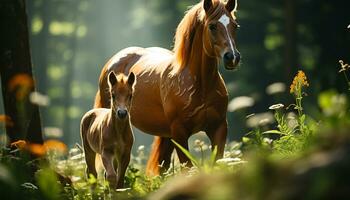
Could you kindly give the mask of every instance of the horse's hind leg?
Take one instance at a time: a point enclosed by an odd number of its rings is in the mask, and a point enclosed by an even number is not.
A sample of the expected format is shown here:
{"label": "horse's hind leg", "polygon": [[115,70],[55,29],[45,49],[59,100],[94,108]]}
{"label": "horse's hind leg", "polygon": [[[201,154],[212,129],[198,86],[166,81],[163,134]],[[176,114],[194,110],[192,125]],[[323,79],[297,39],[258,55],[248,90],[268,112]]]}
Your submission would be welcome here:
{"label": "horse's hind leg", "polygon": [[[171,155],[174,149],[174,146],[170,139],[170,138],[155,136],[153,141],[152,148],[147,165],[146,171],[148,176],[149,175],[158,175],[163,172],[167,170],[169,168],[171,159]],[[159,165],[162,165],[162,168],[159,167]]]}

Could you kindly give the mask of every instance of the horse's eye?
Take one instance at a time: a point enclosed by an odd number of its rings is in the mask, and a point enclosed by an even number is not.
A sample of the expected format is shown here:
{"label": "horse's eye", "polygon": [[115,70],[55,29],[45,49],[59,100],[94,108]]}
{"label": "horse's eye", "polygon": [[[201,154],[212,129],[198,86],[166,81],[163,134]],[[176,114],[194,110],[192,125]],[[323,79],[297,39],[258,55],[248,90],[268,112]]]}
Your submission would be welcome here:
{"label": "horse's eye", "polygon": [[217,27],[216,24],[209,24],[209,30],[212,31],[216,31]]}

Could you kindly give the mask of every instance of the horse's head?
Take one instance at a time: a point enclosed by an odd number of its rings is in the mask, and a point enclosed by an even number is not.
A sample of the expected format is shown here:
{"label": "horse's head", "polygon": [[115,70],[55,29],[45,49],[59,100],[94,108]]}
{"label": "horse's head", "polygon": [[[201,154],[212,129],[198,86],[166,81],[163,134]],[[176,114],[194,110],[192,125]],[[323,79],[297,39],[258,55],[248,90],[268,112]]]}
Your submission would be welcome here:
{"label": "horse's head", "polygon": [[239,63],[241,57],[239,52],[236,47],[235,38],[237,29],[239,26],[235,19],[231,13],[236,10],[237,6],[236,0],[230,0],[225,4],[221,3],[221,1],[203,0],[203,7],[205,11],[204,24],[203,37],[204,45],[204,49],[209,56],[214,56],[223,60],[224,65],[226,69],[231,70],[235,69]]}
{"label": "horse's head", "polygon": [[119,119],[125,119],[128,114],[128,110],[130,110],[131,102],[135,80],[135,76],[133,72],[130,73],[128,77],[123,74],[116,75],[113,71],[109,73],[108,77],[108,81],[110,93],[111,97],[110,96],[111,102],[111,109],[113,109]]}

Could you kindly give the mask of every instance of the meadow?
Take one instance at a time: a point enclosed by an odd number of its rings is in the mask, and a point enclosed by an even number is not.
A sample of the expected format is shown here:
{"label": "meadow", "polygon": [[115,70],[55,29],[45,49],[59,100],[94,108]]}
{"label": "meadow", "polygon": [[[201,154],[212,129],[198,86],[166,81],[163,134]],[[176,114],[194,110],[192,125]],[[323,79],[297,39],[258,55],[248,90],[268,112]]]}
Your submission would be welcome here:
{"label": "meadow", "polygon": [[193,167],[189,168],[179,163],[174,153],[170,168],[164,173],[158,176],[151,177],[145,176],[145,166],[148,157],[146,147],[142,145],[137,148],[137,153],[133,154],[125,178],[126,188],[116,190],[112,190],[104,179],[91,176],[88,179],[85,175],[84,153],[79,143],[73,148],[68,149],[61,141],[49,140],[42,145],[34,145],[28,144],[24,141],[18,141],[8,146],[2,146],[0,154],[0,181],[1,195],[7,199],[163,199],[339,199],[350,198],[348,174],[348,170],[350,166],[350,116],[348,104],[348,96],[350,89],[350,83],[348,78],[350,66],[340,60],[339,78],[344,79],[344,84],[349,84],[349,90],[341,93],[332,90],[318,93],[318,105],[322,112],[321,118],[314,119],[304,111],[303,102],[311,85],[308,81],[307,75],[302,71],[298,71],[291,84],[289,92],[295,103],[285,106],[283,102],[269,106],[269,111],[274,115],[272,119],[256,114],[247,116],[247,121],[253,124],[251,129],[240,141],[231,141],[226,144],[224,158],[215,161],[216,148],[211,146],[203,140],[197,139],[192,142],[193,149],[189,152],[174,142],[186,155],[192,161]]}

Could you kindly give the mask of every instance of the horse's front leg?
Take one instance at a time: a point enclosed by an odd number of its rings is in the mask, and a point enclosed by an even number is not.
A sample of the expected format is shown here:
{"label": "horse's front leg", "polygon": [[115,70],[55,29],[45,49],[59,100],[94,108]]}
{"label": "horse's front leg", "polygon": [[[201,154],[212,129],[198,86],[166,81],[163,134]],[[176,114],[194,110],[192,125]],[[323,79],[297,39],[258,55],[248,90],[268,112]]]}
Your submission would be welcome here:
{"label": "horse's front leg", "polygon": [[215,128],[214,128],[207,131],[207,135],[209,138],[211,142],[212,148],[213,151],[215,147],[216,145],[217,147],[217,151],[216,160],[221,158],[223,157],[226,140],[227,134],[227,121],[225,120]]}
{"label": "horse's front leg", "polygon": [[131,147],[129,151],[129,149],[124,151],[122,155],[118,159],[118,165],[117,176],[118,174],[117,183],[117,188],[123,188],[124,186],[124,179],[126,171],[130,161],[131,149]]}
{"label": "horse's front leg", "polygon": [[[184,127],[182,123],[177,122],[173,122],[171,126],[171,138],[177,142],[180,145],[187,150],[188,150],[188,140],[189,136],[188,132]],[[179,159],[181,163],[186,163],[187,168],[188,167],[191,167],[192,165],[189,158],[175,145],[177,154]]]}
{"label": "horse's front leg", "polygon": [[115,171],[114,164],[114,152],[110,150],[103,150],[102,155],[101,153],[102,161],[105,171],[105,177],[109,183],[111,188],[113,188],[115,189],[117,185],[117,175]]}

